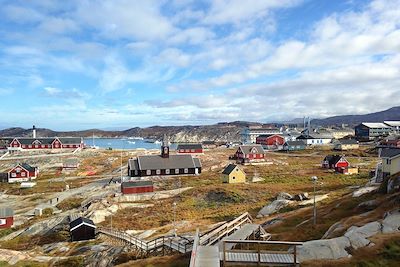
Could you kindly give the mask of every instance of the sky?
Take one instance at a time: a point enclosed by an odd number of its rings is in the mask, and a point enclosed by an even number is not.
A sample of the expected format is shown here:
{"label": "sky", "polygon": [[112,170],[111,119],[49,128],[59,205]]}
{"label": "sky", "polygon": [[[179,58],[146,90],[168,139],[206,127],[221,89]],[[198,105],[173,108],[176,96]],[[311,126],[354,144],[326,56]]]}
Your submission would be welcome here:
{"label": "sky", "polygon": [[34,124],[38,127],[59,130],[144,127],[154,125],[198,125],[240,120],[265,122],[288,120],[305,116],[320,118],[336,115],[370,113],[400,105],[400,0],[250,0],[206,0],[202,1],[180,0],[144,0],[140,1],[120,0],[107,1],[87,0],[54,1],[48,0],[0,0],[0,97],[3,101],[0,107],[0,127],[30,127]]}

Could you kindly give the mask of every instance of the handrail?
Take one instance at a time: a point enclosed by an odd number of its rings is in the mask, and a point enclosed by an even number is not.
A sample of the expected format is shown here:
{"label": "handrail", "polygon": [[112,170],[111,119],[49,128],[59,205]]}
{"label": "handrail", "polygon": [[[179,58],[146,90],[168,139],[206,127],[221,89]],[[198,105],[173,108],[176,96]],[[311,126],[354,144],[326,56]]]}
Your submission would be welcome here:
{"label": "handrail", "polygon": [[199,234],[199,229],[197,228],[195,236],[193,243],[193,246],[191,256],[190,263],[189,267],[195,267],[196,262],[197,250],[199,243],[200,239]]}
{"label": "handrail", "polygon": [[[293,253],[287,252],[283,253],[282,251],[277,251],[277,253],[282,254],[290,255],[293,254],[293,263],[295,267],[297,264],[297,246],[299,246],[303,245],[303,242],[280,241],[270,241],[248,240],[222,240],[223,244],[223,266],[226,266],[226,255],[227,251],[231,252],[246,253],[257,253],[257,262],[259,266],[261,262],[261,254],[271,254],[275,252],[271,251],[263,251],[260,249],[260,245],[286,245],[293,246]],[[256,244],[257,246],[257,250],[226,250],[226,244],[229,244],[227,243],[242,244]]]}

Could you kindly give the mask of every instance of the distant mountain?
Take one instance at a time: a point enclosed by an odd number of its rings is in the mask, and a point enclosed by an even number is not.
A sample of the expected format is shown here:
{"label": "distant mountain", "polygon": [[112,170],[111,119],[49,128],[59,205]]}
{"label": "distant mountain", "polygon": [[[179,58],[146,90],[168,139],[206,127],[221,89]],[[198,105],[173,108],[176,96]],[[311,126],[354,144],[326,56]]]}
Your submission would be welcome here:
{"label": "distant mountain", "polygon": [[387,110],[382,111],[378,112],[361,115],[348,115],[336,116],[323,119],[313,119],[312,122],[313,125],[322,125],[320,126],[335,125],[347,124],[353,126],[358,124],[362,122],[382,122],[386,120],[400,120],[400,106],[396,107],[393,107]]}

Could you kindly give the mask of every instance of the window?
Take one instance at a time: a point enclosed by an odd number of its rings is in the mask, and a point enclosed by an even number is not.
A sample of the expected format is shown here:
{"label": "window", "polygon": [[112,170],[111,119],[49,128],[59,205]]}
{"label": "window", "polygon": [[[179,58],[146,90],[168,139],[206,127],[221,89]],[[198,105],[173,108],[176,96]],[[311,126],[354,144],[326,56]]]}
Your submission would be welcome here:
{"label": "window", "polygon": [[35,144],[35,148],[38,148],[40,146],[36,145]]}
{"label": "window", "polygon": [[191,149],[191,152],[195,152],[195,150],[193,149]]}
{"label": "window", "polygon": [[185,152],[190,152],[190,150],[189,149],[185,149]]}
{"label": "window", "polygon": [[161,174],[161,170],[157,169],[156,172],[157,175],[160,175]]}
{"label": "window", "polygon": [[23,177],[25,177],[25,172],[22,172],[21,175]]}
{"label": "window", "polygon": [[146,175],[151,175],[151,170],[147,170],[146,173]]}
{"label": "window", "polygon": [[16,173],[11,173],[11,177],[16,177]]}
{"label": "window", "polygon": [[235,176],[233,176],[232,179],[235,179]]}
{"label": "window", "polygon": [[189,172],[187,167],[186,169],[185,167],[184,172],[186,174]]}
{"label": "window", "polygon": [[180,173],[179,169],[175,169],[175,174],[179,174]]}
{"label": "window", "polygon": [[166,169],[165,172],[165,174],[170,174],[170,169]]}
{"label": "window", "polygon": [[30,148],[32,148],[32,145],[27,146]]}
{"label": "window", "polygon": [[16,170],[16,173],[20,173],[21,172],[21,168],[17,167],[19,168],[16,168],[15,172]]}

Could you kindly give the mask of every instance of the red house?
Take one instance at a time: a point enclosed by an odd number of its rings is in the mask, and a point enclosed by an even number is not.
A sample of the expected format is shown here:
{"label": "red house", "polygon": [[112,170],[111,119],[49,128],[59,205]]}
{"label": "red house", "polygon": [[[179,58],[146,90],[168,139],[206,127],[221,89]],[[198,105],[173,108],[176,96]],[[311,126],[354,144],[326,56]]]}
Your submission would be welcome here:
{"label": "red house", "polygon": [[24,163],[20,164],[18,164],[14,167],[8,172],[8,182],[10,183],[17,182],[30,181],[28,180],[36,179],[39,173],[39,171],[37,167],[33,167],[28,164]]}
{"label": "red house", "polygon": [[322,163],[322,167],[325,168],[330,169],[334,169],[337,171],[342,168],[347,168],[349,167],[349,163],[343,156],[339,155],[329,155],[325,157]]}
{"label": "red house", "polygon": [[236,152],[234,158],[240,163],[244,163],[251,162],[260,161],[264,160],[265,156],[265,152],[262,146],[258,144],[254,145],[241,145]]}
{"label": "red house", "polygon": [[285,139],[282,136],[275,134],[272,135],[261,135],[256,138],[256,143],[259,144],[260,144],[269,148],[277,148],[285,143]]}
{"label": "red house", "polygon": [[12,226],[14,221],[14,210],[8,207],[0,207],[0,229],[13,227]]}
{"label": "red house", "polygon": [[7,144],[5,148],[14,149],[50,149],[73,148],[84,148],[84,144],[81,138],[68,137],[62,138],[55,137],[51,138],[12,138],[14,139],[6,138],[0,140],[1,147]]}
{"label": "red house", "polygon": [[177,151],[177,154],[201,154],[203,153],[203,149],[202,144],[178,144],[176,151]]}
{"label": "red house", "polygon": [[134,181],[122,182],[121,187],[121,192],[124,194],[137,194],[142,193],[153,192],[154,190],[154,186],[152,181],[144,180],[146,181]]}

